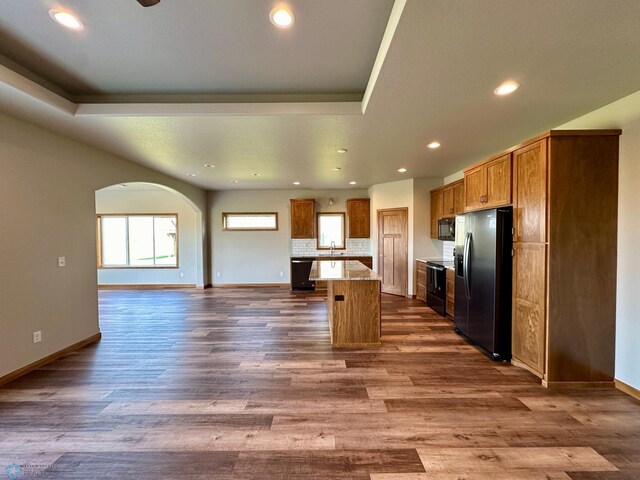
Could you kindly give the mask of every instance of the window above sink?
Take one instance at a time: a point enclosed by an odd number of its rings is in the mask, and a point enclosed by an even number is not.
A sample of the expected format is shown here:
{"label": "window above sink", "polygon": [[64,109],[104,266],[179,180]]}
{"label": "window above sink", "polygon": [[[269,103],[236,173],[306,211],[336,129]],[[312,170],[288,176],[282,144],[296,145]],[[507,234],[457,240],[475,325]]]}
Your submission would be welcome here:
{"label": "window above sink", "polygon": [[346,248],[345,233],[345,212],[336,212],[332,213],[317,213],[317,250],[343,250]]}

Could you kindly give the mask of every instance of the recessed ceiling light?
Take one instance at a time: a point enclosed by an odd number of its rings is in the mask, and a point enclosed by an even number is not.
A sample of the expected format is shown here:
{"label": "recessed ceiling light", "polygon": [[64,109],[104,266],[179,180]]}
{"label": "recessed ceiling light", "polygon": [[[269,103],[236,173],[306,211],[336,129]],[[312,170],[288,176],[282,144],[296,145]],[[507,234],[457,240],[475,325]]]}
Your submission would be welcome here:
{"label": "recessed ceiling light", "polygon": [[119,186],[122,188],[126,188],[128,186],[125,184],[120,184]]}
{"label": "recessed ceiling light", "polygon": [[80,19],[71,13],[63,10],[57,9],[53,9],[49,11],[49,15],[58,23],[69,29],[80,31],[84,29],[84,25]]}
{"label": "recessed ceiling light", "polygon": [[291,10],[287,7],[283,6],[279,6],[272,9],[269,15],[270,20],[272,24],[279,28],[288,28],[295,22],[295,18]]}
{"label": "recessed ceiling light", "polygon": [[187,173],[186,175],[191,177],[195,177],[197,175],[193,173]]}
{"label": "recessed ceiling light", "polygon": [[516,91],[520,86],[520,84],[516,82],[512,81],[507,81],[494,90],[494,94],[500,96],[507,95],[512,93]]}
{"label": "recessed ceiling light", "polygon": [[334,167],[333,170],[335,171],[339,171],[342,169],[339,167]]}
{"label": "recessed ceiling light", "polygon": [[296,185],[300,185],[300,182],[298,181],[294,181],[293,184]]}
{"label": "recessed ceiling light", "polygon": [[439,142],[435,141],[434,141],[430,143],[426,146],[430,149],[436,149],[440,147],[442,145]]}
{"label": "recessed ceiling light", "polygon": [[231,180],[231,183],[238,183],[238,180]]}
{"label": "recessed ceiling light", "polygon": [[204,164],[204,167],[211,168],[215,168],[215,165],[211,164]]}
{"label": "recessed ceiling light", "polygon": [[397,171],[401,173],[404,173],[408,170],[405,168],[401,168],[397,170]]}
{"label": "recessed ceiling light", "polygon": [[337,153],[342,154],[347,153],[348,150],[343,148],[337,150]]}
{"label": "recessed ceiling light", "polygon": [[354,185],[358,182],[354,181],[350,181],[349,183],[350,185]]}
{"label": "recessed ceiling light", "polygon": [[261,176],[261,173],[252,173],[252,176],[257,176],[255,177],[260,176]]}

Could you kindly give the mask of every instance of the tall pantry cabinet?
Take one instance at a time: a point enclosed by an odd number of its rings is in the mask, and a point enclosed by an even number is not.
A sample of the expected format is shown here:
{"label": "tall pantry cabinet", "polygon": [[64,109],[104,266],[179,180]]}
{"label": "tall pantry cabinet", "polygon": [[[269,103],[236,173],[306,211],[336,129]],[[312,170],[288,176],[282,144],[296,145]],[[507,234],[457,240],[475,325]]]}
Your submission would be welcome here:
{"label": "tall pantry cabinet", "polygon": [[572,382],[588,384],[613,381],[615,340],[618,156],[619,130],[588,131],[550,131],[511,150],[512,162],[514,222],[513,295],[513,362],[530,370],[548,384]]}

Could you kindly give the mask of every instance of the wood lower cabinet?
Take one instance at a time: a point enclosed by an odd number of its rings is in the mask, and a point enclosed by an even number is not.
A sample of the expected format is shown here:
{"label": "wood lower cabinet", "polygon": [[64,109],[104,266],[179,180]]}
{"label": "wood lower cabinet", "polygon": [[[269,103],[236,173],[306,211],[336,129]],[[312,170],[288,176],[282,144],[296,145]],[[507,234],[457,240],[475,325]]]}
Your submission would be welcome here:
{"label": "wood lower cabinet", "polygon": [[315,238],[315,199],[290,199],[290,206],[291,228],[291,239],[298,239]]}
{"label": "wood lower cabinet", "polygon": [[443,217],[443,193],[441,189],[437,189],[430,192],[431,214],[430,216],[431,220],[431,224],[430,233],[431,238],[438,239],[438,220]]}
{"label": "wood lower cabinet", "polygon": [[416,261],[416,299],[426,303],[426,287],[427,278],[426,267],[426,263],[421,261]]}
{"label": "wood lower cabinet", "polygon": [[347,206],[348,228],[348,238],[370,238],[370,198],[359,198],[357,199],[347,199]]}
{"label": "wood lower cabinet", "polygon": [[513,159],[514,255],[513,263],[512,336],[513,362],[526,368],[542,378],[545,385],[568,382],[588,384],[612,383],[614,372],[616,307],[618,146],[620,130],[604,131],[551,131],[512,150]]}
{"label": "wood lower cabinet", "polygon": [[446,314],[449,319],[453,320],[454,316],[455,296],[455,270],[452,268],[446,268]]}
{"label": "wood lower cabinet", "polygon": [[464,184],[465,194],[465,211],[469,211],[487,208],[502,206],[511,204],[512,196],[512,179],[511,154],[507,154],[465,170]]}
{"label": "wood lower cabinet", "polygon": [[514,243],[513,275],[512,346],[512,354],[514,359],[525,364],[540,375],[544,372],[546,327],[546,245],[538,243]]}

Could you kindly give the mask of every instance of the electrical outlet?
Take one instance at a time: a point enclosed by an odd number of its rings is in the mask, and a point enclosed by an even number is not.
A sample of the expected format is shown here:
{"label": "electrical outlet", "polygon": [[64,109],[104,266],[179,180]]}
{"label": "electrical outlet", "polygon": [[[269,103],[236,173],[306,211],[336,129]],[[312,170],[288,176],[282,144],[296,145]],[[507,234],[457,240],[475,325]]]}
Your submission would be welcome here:
{"label": "electrical outlet", "polygon": [[221,272],[217,272],[216,277],[219,278],[221,277]]}
{"label": "electrical outlet", "polygon": [[66,265],[66,257],[62,256],[60,257],[58,257],[58,267],[65,267]]}
{"label": "electrical outlet", "polygon": [[185,274],[184,276],[184,272],[180,272],[180,278],[184,278]]}
{"label": "electrical outlet", "polygon": [[284,277],[284,273],[282,270],[279,274],[280,277]]}
{"label": "electrical outlet", "polygon": [[37,331],[33,332],[33,342],[34,344],[39,343],[42,341],[42,332],[40,331]]}

